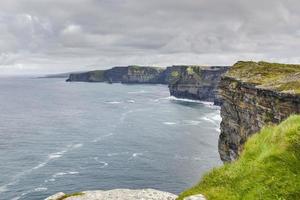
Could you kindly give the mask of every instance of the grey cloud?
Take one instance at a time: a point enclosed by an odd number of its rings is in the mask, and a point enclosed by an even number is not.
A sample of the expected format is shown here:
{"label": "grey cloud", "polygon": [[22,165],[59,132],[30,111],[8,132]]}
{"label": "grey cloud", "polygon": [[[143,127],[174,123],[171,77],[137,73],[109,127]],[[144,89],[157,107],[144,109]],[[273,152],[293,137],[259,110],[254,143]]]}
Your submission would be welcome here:
{"label": "grey cloud", "polygon": [[119,0],[10,0],[0,0],[0,73],[30,73],[34,72],[43,73],[64,71],[83,70],[94,68],[103,68],[115,65],[138,64],[160,65],[181,64],[231,64],[240,59],[254,60],[261,59],[282,62],[300,62],[300,50],[297,50],[300,44],[300,2],[296,0],[225,0]]}

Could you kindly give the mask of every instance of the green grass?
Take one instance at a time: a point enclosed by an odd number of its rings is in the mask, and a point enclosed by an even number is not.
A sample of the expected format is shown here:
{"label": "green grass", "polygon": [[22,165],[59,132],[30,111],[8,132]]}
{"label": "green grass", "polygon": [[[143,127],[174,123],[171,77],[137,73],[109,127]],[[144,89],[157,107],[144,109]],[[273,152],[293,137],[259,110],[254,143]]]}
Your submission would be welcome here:
{"label": "green grass", "polygon": [[244,81],[245,82],[251,83],[260,87],[264,88],[271,89],[281,92],[300,94],[300,65],[287,64],[271,63],[260,61],[262,62],[243,61],[239,61],[227,72],[227,76]]}
{"label": "green grass", "polygon": [[81,192],[77,192],[75,193],[69,194],[65,194],[65,195],[55,200],[63,200],[69,197],[80,196],[85,194]]}
{"label": "green grass", "polygon": [[99,80],[103,80],[104,78],[104,76],[105,70],[93,70],[95,71],[91,71],[91,73],[94,78],[94,79]]}
{"label": "green grass", "polygon": [[187,196],[200,193],[205,195],[210,200],[277,200],[300,200],[300,115],[295,115],[290,117],[279,125],[275,126],[269,126],[262,129],[259,134],[255,134],[246,142],[244,150],[239,160],[234,162],[212,170],[203,177],[199,184],[181,194],[178,199],[180,200]]}

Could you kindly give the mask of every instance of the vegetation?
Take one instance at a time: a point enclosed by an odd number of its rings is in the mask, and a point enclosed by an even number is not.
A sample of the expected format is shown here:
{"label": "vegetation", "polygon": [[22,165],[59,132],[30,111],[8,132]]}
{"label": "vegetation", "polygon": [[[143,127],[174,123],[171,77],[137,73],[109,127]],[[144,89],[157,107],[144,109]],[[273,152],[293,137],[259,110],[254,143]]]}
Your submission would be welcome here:
{"label": "vegetation", "polygon": [[171,76],[175,78],[179,77],[180,73],[177,71],[172,71],[171,74]]}
{"label": "vegetation", "polygon": [[97,79],[101,79],[100,80],[104,79],[105,70],[94,70],[96,71],[91,71],[92,76]]}
{"label": "vegetation", "polygon": [[291,117],[277,126],[269,126],[262,129],[259,134],[254,134],[246,143],[240,159],[230,164],[226,164],[219,168],[214,169],[203,177],[199,184],[181,194],[178,199],[182,200],[184,197],[200,193],[205,195],[210,200],[222,200],[226,199],[231,200],[251,200],[255,199],[268,200],[296,200],[300,199],[300,115]]}
{"label": "vegetation", "polygon": [[70,194],[65,194],[65,195],[55,200],[63,200],[69,197],[78,196],[84,195],[85,194],[81,192],[78,192]]}
{"label": "vegetation", "polygon": [[272,89],[277,91],[289,93],[300,94],[300,65],[287,64],[271,63],[260,61],[262,62],[255,62],[249,61],[247,62],[243,61],[239,61],[228,71],[227,75],[231,77],[237,78],[243,81],[248,82],[263,88]]}

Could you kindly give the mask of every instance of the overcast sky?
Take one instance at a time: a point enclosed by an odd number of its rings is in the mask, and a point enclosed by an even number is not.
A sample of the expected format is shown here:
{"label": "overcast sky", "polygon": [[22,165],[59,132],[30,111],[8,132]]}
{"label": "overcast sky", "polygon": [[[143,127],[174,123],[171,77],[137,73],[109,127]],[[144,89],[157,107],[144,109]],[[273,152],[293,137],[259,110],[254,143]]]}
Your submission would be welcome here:
{"label": "overcast sky", "polygon": [[176,64],[230,65],[239,60],[264,60],[294,63],[300,63],[300,0],[294,0],[137,0],[0,0],[0,74],[8,74],[51,73],[106,68],[110,66],[135,64],[144,65],[156,65],[160,66]]}

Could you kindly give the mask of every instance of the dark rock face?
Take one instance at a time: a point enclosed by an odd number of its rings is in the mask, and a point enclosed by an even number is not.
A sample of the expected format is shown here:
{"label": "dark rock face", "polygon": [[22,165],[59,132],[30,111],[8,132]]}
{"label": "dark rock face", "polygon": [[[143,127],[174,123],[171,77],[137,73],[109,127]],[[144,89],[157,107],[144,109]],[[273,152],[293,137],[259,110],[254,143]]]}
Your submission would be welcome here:
{"label": "dark rock face", "polygon": [[[264,126],[270,124],[278,124],[292,114],[300,113],[300,94],[277,91],[273,89],[260,87],[256,84],[250,83],[248,82],[252,80],[251,75],[246,75],[251,78],[243,81],[241,77],[234,77],[231,73],[226,73],[222,78],[219,84],[220,95],[223,101],[221,108],[221,115],[222,119],[221,126],[221,131],[218,148],[221,159],[225,162],[229,162],[237,159],[243,149],[243,146],[249,136],[259,131]],[[263,73],[267,76],[273,73],[272,71]],[[239,67],[236,71],[243,68]],[[286,77],[290,77],[289,73]]]}
{"label": "dark rock face", "polygon": [[184,66],[175,66],[164,68],[134,66],[130,66],[126,67],[116,67],[106,70],[98,70],[82,73],[71,74],[67,80],[67,81],[98,82],[119,83],[134,84],[132,83],[141,84],[168,84],[170,92],[170,94],[176,97],[216,102],[214,103],[220,106],[220,101],[217,97],[217,86],[220,80],[221,75],[227,71],[228,67],[218,67]]}
{"label": "dark rock face", "polygon": [[169,84],[170,94],[173,96],[180,98],[185,98],[199,100],[215,102],[218,106],[221,102],[217,95],[217,87],[221,78],[222,74],[223,74],[227,71],[229,67],[221,66],[202,67],[200,66],[173,66],[170,75],[169,80],[170,80]]}
{"label": "dark rock face", "polygon": [[71,74],[70,75],[68,79],[66,81],[70,82],[74,81],[91,82],[98,82],[121,83],[138,83],[159,84],[157,83],[165,84],[164,75],[164,69],[162,68],[149,67],[131,66],[127,66],[129,67],[113,67],[112,69],[104,70],[97,70],[83,73]]}

